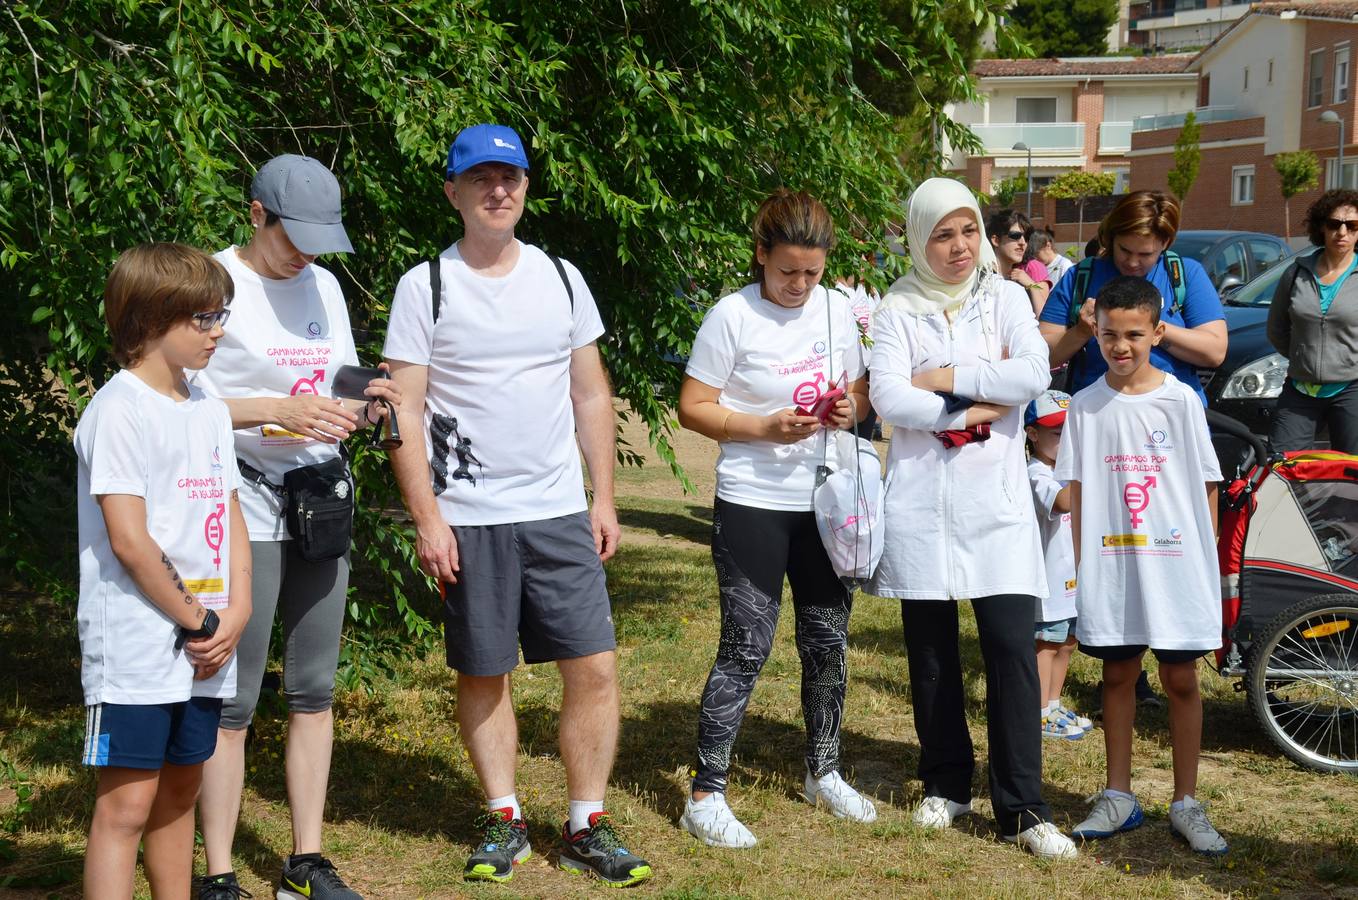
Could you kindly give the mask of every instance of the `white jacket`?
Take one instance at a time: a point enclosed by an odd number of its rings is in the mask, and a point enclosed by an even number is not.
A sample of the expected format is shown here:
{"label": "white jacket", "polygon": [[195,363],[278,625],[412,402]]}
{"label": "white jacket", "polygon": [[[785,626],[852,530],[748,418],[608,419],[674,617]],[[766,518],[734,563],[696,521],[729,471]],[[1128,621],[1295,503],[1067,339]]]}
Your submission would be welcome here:
{"label": "white jacket", "polygon": [[[885,551],[869,590],[878,596],[919,599],[969,599],[1000,594],[1048,595],[1039,531],[1027,485],[1022,408],[1050,385],[1048,351],[1024,290],[1014,282],[987,275],[949,323],[943,313],[917,316],[900,309],[880,308],[874,323],[870,394],[874,410],[893,426],[885,482]],[[989,440],[946,450],[932,432],[964,427],[965,410],[947,415],[941,396],[911,386],[912,375],[946,365],[954,367],[955,395],[1010,407],[1008,412],[993,423]]]}

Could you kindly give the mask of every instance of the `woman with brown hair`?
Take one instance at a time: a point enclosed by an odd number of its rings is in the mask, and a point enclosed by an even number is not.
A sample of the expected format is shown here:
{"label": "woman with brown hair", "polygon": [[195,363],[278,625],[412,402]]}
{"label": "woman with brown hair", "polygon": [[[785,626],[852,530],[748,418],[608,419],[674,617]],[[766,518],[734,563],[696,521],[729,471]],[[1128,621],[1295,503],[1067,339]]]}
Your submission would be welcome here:
{"label": "woman with brown hair", "polygon": [[1206,399],[1197,377],[1197,368],[1214,368],[1223,361],[1227,347],[1227,330],[1219,297],[1204,269],[1197,261],[1166,253],[1179,231],[1180,211],[1178,202],[1166,193],[1137,190],[1124,196],[1101,223],[1098,238],[1101,253],[1069,270],[1052,291],[1039,317],[1040,330],[1049,347],[1052,367],[1070,362],[1069,392],[1073,394],[1097,380],[1108,368],[1095,343],[1094,298],[1101,286],[1118,275],[1141,277],[1151,282],[1162,295],[1161,321],[1165,324],[1164,336],[1151,352],[1151,363],[1194,389],[1205,404]]}
{"label": "woman with brown hair", "polygon": [[796,641],[802,666],[802,702],[807,731],[805,799],[841,817],[869,823],[877,816],[872,802],[853,789],[839,774],[839,732],[845,695],[847,631],[853,593],[839,579],[822,544],[812,510],[812,495],[827,429],[850,429],[867,409],[864,354],[849,298],[820,285],[828,251],[834,244],[834,226],[825,208],[807,193],[780,189],[763,202],[753,221],[753,283],[723,298],[709,310],[695,340],[678,402],[681,425],[720,442],[712,546],[720,594],[721,626],[716,658],[701,699],[696,772],[681,824],[710,847],[747,848],[757,842],[724,800],[732,751],[757,676],[771,652],[785,576],[791,584],[796,621]]}

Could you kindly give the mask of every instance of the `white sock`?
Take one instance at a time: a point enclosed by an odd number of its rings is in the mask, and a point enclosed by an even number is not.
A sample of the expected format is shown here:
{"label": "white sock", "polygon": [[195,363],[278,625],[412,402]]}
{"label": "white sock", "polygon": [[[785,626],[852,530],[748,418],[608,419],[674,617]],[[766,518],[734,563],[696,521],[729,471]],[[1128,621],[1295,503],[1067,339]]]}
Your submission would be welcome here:
{"label": "white sock", "polygon": [[1187,800],[1193,799],[1191,795],[1186,795],[1181,800],[1173,801],[1170,805],[1170,809],[1177,812],[1182,810]]}
{"label": "white sock", "polygon": [[490,811],[496,811],[508,808],[511,810],[510,820],[515,820],[522,819],[522,812],[516,794],[512,794],[496,798],[492,798],[487,801],[487,806]]}
{"label": "white sock", "polygon": [[590,815],[604,811],[604,804],[603,800],[597,801],[569,800],[569,830],[572,835],[591,826],[589,820]]}
{"label": "white sock", "polygon": [[1134,800],[1135,798],[1133,794],[1116,790],[1114,789],[1108,788],[1103,792],[1108,796],[1119,799],[1129,799]]}

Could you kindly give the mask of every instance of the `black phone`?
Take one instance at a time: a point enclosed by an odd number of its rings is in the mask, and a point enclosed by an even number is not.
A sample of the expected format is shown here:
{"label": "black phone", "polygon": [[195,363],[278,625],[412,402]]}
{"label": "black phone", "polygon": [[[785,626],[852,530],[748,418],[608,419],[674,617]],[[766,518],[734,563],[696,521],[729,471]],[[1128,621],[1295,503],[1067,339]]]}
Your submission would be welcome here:
{"label": "black phone", "polygon": [[348,365],[343,365],[335,373],[332,385],[332,396],[338,399],[365,400],[370,399],[363,393],[371,380],[387,377],[387,373],[378,368]]}

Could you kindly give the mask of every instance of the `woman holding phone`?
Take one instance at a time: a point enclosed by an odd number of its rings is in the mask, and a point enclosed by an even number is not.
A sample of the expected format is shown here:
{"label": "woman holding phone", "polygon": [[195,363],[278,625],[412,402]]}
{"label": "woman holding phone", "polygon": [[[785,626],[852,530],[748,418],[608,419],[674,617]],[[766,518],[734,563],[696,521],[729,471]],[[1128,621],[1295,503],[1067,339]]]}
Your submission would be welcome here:
{"label": "woman holding phone", "polygon": [[[287,471],[338,460],[342,441],[365,424],[378,422],[401,395],[385,377],[369,382],[366,402],[333,400],[332,387],[340,367],[358,364],[347,308],[335,276],[313,263],[319,254],[353,251],[341,221],[339,184],[323,163],[308,157],[284,154],[267,162],[253,178],[249,214],[253,235],[245,246],[231,246],[216,254],[234,281],[233,321],[198,383],[227,404],[232,416],[237,457],[271,484],[281,484]],[[238,647],[238,692],[223,707],[216,752],[205,765],[199,809],[207,859],[207,875],[196,879],[199,899],[224,900],[241,896],[231,854],[244,783],[245,743],[264,675],[275,614],[282,615],[284,692],[289,711],[285,767],[293,845],[280,876],[278,897],[293,900],[353,900],[360,896],[346,885],[322,853],[321,832],[333,738],[332,698],[349,573],[348,554],[318,562],[304,558],[288,531],[279,495],[246,475],[239,495],[253,549],[253,613]]]}
{"label": "woman holding phone", "polygon": [[753,221],[753,283],[723,298],[709,311],[697,335],[679,398],[680,424],[720,443],[712,547],[720,593],[721,627],[716,659],[702,696],[698,740],[698,764],[681,824],[710,847],[745,848],[756,844],[755,836],[737,819],[725,799],[731,754],[756,678],[771,651],[786,576],[791,585],[796,621],[796,641],[802,667],[802,702],[807,734],[804,798],[840,817],[868,823],[876,818],[875,806],[840,776],[839,737],[847,677],[846,654],[851,592],[838,578],[823,547],[811,508],[816,470],[829,429],[850,429],[868,408],[860,332],[847,296],[819,285],[835,232],[826,208],[806,193],[780,189],[762,203]]}

